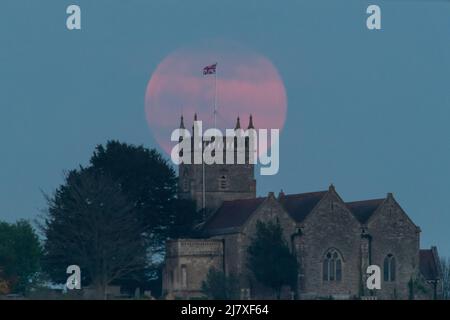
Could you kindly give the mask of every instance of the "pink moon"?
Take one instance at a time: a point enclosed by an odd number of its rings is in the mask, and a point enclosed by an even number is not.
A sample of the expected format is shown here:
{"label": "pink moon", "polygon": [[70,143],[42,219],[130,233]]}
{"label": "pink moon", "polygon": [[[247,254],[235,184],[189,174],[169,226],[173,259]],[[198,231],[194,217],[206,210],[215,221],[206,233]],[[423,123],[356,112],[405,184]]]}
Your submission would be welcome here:
{"label": "pink moon", "polygon": [[[222,130],[234,128],[239,115],[241,128],[247,128],[250,115],[253,115],[253,122],[256,129],[282,129],[284,125],[287,111],[287,101],[285,87],[275,66],[264,56],[234,43],[222,43],[218,45],[210,44],[181,48],[168,55],[157,67],[153,73],[147,86],[145,98],[145,109],[147,122],[155,139],[162,149],[169,154],[175,143],[170,140],[172,131],[180,126],[180,116],[184,115],[184,126],[191,130],[195,112],[199,119],[203,121],[203,130],[214,127],[215,76],[217,76],[217,128]],[[217,62],[217,74],[203,75],[203,67]]]}

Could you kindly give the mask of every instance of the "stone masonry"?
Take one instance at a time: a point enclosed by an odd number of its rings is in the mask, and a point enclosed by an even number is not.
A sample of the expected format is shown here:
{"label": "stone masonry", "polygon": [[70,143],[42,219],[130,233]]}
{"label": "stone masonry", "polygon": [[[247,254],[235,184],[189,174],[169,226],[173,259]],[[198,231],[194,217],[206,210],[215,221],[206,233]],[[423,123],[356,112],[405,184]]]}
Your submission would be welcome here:
{"label": "stone masonry", "polygon": [[[384,198],[350,202],[345,202],[332,185],[326,190],[301,194],[285,195],[282,191],[277,197],[272,191],[265,197],[256,198],[256,185],[253,165],[210,165],[205,167],[206,203],[212,213],[201,226],[198,239],[174,239],[167,242],[165,264],[163,272],[163,292],[167,295],[186,299],[202,296],[201,285],[210,267],[239,277],[241,292],[247,293],[242,298],[274,298],[274,294],[255,281],[246,267],[247,248],[255,231],[256,221],[277,221],[282,225],[285,241],[299,261],[299,276],[297,288],[291,288],[293,297],[300,299],[356,299],[370,296],[379,299],[429,299],[438,297],[440,278],[439,259],[436,248],[420,251],[420,229],[408,216],[390,193]],[[202,165],[179,165],[180,197],[196,200],[198,208],[203,196],[203,178]],[[381,268],[381,290],[368,290],[366,286],[366,268],[374,264]],[[254,125],[250,119],[249,127]]]}

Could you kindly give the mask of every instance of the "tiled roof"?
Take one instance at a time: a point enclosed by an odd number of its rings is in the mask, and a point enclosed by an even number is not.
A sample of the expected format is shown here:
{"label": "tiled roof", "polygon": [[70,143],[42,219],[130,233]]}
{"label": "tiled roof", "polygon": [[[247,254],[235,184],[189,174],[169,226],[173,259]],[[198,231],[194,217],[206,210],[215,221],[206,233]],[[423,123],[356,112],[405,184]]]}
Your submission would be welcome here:
{"label": "tiled roof", "polygon": [[[268,197],[260,197],[260,198],[236,200],[232,201],[224,201],[217,211],[213,215],[205,224],[201,229],[207,233],[220,233],[233,231],[244,224],[253,213],[262,203]],[[278,199],[279,202],[287,213],[297,222],[301,224],[328,191],[319,191],[315,192],[287,195],[281,194]],[[360,223],[365,224],[385,199],[373,199],[353,202],[347,202],[346,205]]]}
{"label": "tiled roof", "polygon": [[297,222],[302,222],[308,215],[323,197],[328,191],[320,191],[318,192],[314,192],[298,194],[288,195],[284,195],[279,198],[279,202],[292,218]]}
{"label": "tiled roof", "polygon": [[[203,227],[203,231],[208,234],[215,233],[213,234],[221,233],[232,230],[243,225],[252,214],[267,197],[260,197],[262,198],[236,200],[232,201],[224,201],[217,211],[213,215],[205,224]],[[279,200],[280,203],[288,213],[295,221],[300,222],[307,216],[327,192],[328,191],[317,192],[289,195],[283,195]]]}
{"label": "tiled roof", "polygon": [[357,219],[359,222],[363,224],[367,222],[372,215],[385,199],[374,199],[370,200],[366,200],[353,202],[347,202],[346,204],[349,209]]}
{"label": "tiled roof", "polygon": [[230,201],[224,201],[217,211],[214,214],[205,224],[203,228],[204,231],[209,232],[213,230],[224,229],[228,229],[238,227],[244,224],[245,222],[258,207],[266,198],[264,197],[260,197],[262,198],[246,199]]}
{"label": "tiled roof", "polygon": [[419,259],[420,271],[424,277],[428,280],[435,280],[440,278],[440,268],[438,259],[436,251],[432,249],[421,249],[419,253]]}

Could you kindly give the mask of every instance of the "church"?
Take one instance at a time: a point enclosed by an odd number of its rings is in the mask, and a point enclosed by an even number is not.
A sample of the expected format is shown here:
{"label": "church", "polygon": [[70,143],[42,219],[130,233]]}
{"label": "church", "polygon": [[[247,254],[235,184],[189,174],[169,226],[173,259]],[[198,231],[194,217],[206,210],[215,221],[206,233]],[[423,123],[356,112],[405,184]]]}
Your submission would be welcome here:
{"label": "church", "polygon": [[[420,249],[420,227],[415,224],[397,201],[392,193],[388,193],[384,198],[347,202],[340,196],[333,184],[321,190],[305,193],[289,194],[269,192],[265,197],[257,197],[254,165],[247,162],[243,164],[179,164],[179,198],[195,200],[198,208],[205,208],[205,219],[198,227],[198,237],[190,239],[171,239],[167,241],[163,273],[163,294],[167,297],[182,299],[203,298],[202,284],[210,268],[238,276],[241,299],[271,299],[276,298],[272,292],[255,281],[246,267],[247,249],[254,234],[257,222],[278,221],[282,227],[285,241],[297,259],[299,264],[297,287],[293,290],[286,288],[284,298],[293,299],[437,299],[441,293],[441,271],[436,247]],[[381,270],[381,290],[368,290],[366,286],[367,275],[366,270],[369,265],[378,265]],[[248,128],[253,128],[253,120],[250,115]],[[235,128],[240,128],[239,117]]]}

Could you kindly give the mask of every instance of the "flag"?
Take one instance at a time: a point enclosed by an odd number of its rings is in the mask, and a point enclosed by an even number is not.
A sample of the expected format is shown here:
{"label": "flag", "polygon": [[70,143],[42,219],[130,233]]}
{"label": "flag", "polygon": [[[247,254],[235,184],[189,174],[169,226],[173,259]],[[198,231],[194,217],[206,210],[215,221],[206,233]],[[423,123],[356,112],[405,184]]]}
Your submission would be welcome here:
{"label": "flag", "polygon": [[215,74],[216,72],[217,63],[210,65],[203,68],[203,75]]}

